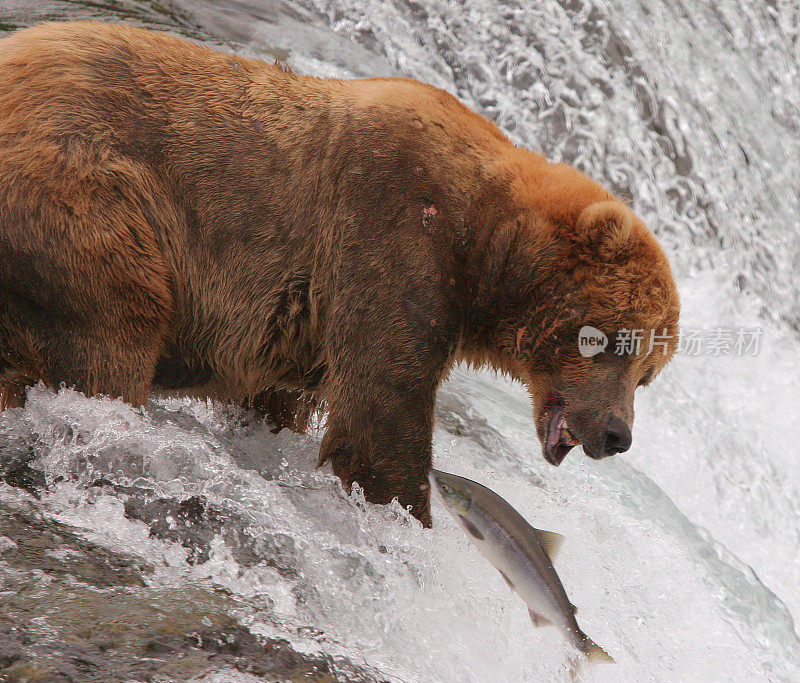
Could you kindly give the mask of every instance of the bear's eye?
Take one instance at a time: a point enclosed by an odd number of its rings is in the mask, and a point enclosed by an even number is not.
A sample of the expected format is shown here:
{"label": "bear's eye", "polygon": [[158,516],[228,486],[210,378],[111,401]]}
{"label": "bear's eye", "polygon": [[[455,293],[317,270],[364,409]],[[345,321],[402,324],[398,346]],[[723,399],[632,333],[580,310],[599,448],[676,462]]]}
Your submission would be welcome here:
{"label": "bear's eye", "polygon": [[637,386],[641,387],[647,385],[651,382],[653,378],[654,372],[652,368],[650,368],[639,381]]}

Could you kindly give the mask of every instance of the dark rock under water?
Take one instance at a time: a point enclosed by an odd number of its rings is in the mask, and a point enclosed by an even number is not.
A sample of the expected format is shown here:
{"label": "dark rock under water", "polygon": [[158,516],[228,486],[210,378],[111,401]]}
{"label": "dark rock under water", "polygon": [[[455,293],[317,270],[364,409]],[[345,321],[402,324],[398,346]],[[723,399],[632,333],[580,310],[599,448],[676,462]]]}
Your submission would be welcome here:
{"label": "dark rock under water", "polygon": [[[342,659],[298,653],[284,640],[255,636],[232,616],[242,605],[222,589],[195,585],[179,589],[148,586],[147,578],[153,569],[136,556],[114,552],[89,541],[72,527],[43,517],[23,502],[13,506],[0,504],[0,681],[77,681],[184,680],[218,671],[235,670],[269,680],[299,680],[330,681],[346,675],[347,680],[376,680]],[[152,525],[164,524],[164,518],[151,518]],[[165,504],[156,513],[164,512],[170,507]]]}
{"label": "dark rock under water", "polygon": [[[83,681],[180,680],[233,670],[268,680],[373,681],[377,679],[343,659],[298,653],[286,640],[256,636],[232,617],[242,605],[222,588],[196,585],[178,589],[149,586],[147,579],[154,569],[135,554],[118,553],[86,539],[82,531],[38,513],[32,503],[23,499],[12,504],[0,500],[0,681]],[[160,498],[146,489],[118,486],[99,480],[91,486],[106,487],[124,499],[126,516],[147,523],[152,536],[177,542],[187,549],[188,563],[206,562],[211,538],[223,528],[239,528],[196,496],[181,500]],[[45,474],[33,464],[34,451],[25,443],[0,435],[0,480],[37,498],[46,488]],[[258,555],[249,551],[246,544],[238,545],[237,561],[244,564],[265,561],[291,574],[291,566],[279,559],[291,550],[291,540],[278,537],[261,542]]]}

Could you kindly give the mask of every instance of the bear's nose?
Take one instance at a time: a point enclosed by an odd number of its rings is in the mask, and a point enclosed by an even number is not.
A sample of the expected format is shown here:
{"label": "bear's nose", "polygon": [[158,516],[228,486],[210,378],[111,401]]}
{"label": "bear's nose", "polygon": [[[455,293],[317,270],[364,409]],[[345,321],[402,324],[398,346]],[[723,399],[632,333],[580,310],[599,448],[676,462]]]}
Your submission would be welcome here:
{"label": "bear's nose", "polygon": [[605,438],[603,450],[604,454],[608,456],[627,451],[630,447],[632,443],[632,437],[630,429],[624,421],[615,415],[611,415],[607,424],[605,434]]}

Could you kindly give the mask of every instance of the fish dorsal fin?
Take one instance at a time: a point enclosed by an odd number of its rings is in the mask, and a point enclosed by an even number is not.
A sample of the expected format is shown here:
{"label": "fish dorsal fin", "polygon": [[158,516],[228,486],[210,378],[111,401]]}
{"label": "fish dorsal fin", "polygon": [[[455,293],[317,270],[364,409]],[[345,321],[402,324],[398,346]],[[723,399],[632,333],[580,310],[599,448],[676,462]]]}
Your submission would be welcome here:
{"label": "fish dorsal fin", "polygon": [[537,530],[539,534],[543,547],[546,553],[551,560],[554,560],[564,540],[564,536],[558,533],[541,530]]}
{"label": "fish dorsal fin", "polygon": [[551,622],[546,618],[530,609],[529,610],[529,614],[532,622],[535,627],[542,627],[546,626],[551,625]]}

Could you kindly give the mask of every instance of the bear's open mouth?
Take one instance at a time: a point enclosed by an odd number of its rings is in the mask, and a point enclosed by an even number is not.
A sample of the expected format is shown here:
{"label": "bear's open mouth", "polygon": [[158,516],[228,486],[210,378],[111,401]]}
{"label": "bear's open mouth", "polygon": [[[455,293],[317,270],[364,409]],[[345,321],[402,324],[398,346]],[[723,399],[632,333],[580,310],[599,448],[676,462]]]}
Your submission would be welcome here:
{"label": "bear's open mouth", "polygon": [[581,445],[579,441],[568,428],[565,412],[565,405],[560,402],[550,402],[542,412],[541,419],[544,424],[544,438],[543,449],[545,459],[554,466],[559,466],[573,446]]}

